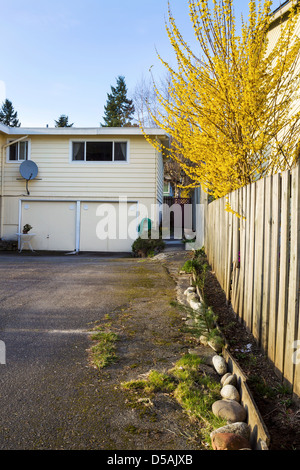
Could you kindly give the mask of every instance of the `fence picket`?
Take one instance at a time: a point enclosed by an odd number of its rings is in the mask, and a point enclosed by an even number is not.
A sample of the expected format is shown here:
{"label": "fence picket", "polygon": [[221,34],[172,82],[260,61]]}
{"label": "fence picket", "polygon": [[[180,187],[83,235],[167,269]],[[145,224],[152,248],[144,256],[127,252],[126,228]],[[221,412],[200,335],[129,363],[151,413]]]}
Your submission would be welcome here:
{"label": "fence picket", "polygon": [[298,258],[300,250],[300,238],[299,234],[300,224],[300,189],[299,184],[300,168],[299,166],[291,171],[291,203],[289,217],[291,217],[290,244],[290,259],[289,274],[288,297],[288,303],[286,325],[285,352],[284,357],[284,365],[283,374],[285,379],[292,385],[294,375],[293,352],[293,346],[297,333],[298,321],[297,314],[299,309],[298,305],[299,297],[299,263]]}
{"label": "fence picket", "polygon": [[265,180],[261,179],[256,184],[257,194],[255,212],[255,247],[254,276],[253,299],[253,314],[252,331],[259,344],[261,343],[261,322],[262,300],[263,267],[263,260],[264,254],[263,250],[264,222],[264,202]]}
{"label": "fence picket", "polygon": [[271,260],[270,256],[271,250],[271,227],[272,221],[271,217],[272,205],[272,177],[267,177],[265,180],[265,198],[264,237],[264,251],[263,274],[262,306],[261,329],[261,345],[264,351],[267,352],[268,342],[269,317],[270,301],[270,270]]}
{"label": "fence picket", "polygon": [[[227,248],[226,267],[226,288],[225,290],[227,301],[230,301],[231,297],[231,288],[232,266],[232,243],[233,231],[232,226],[233,220],[232,222],[233,214],[229,212],[228,217],[228,244]],[[229,202],[231,203],[231,198],[230,196]]]}
{"label": "fence picket", "polygon": [[251,185],[251,198],[250,211],[250,215],[249,242],[249,252],[248,277],[247,300],[247,318],[246,325],[249,330],[252,331],[252,318],[253,306],[253,290],[254,278],[255,256],[255,215],[256,193],[256,183]]}
{"label": "fence picket", "polygon": [[232,235],[232,298],[231,302],[232,302],[233,309],[237,314],[237,290],[239,271],[238,267],[239,235],[238,230],[239,220],[237,215],[238,211],[238,198],[240,192],[236,191],[232,193],[232,208],[236,214],[233,214],[232,223],[233,234]]}
{"label": "fence picket", "polygon": [[241,212],[240,213],[241,217],[240,222],[240,241],[239,264],[239,268],[240,272],[239,277],[239,294],[238,311],[238,315],[241,322],[243,322],[244,316],[244,298],[245,276],[245,263],[244,265],[245,260],[246,242],[246,219],[245,221],[246,213],[246,204],[247,188],[243,187],[240,191],[240,208]]}
{"label": "fence picket", "polygon": [[286,323],[288,279],[288,266],[289,260],[288,258],[289,254],[288,250],[289,238],[289,224],[290,202],[290,172],[287,171],[282,174],[282,192],[281,215],[281,225],[280,248],[280,265],[279,288],[279,298],[277,324],[276,344],[275,357],[275,365],[278,373],[282,376],[284,361],[285,341]]}
{"label": "fence picket", "polygon": [[268,356],[273,363],[275,360],[275,348],[276,342],[277,322],[278,302],[279,280],[279,247],[280,225],[281,199],[281,178],[280,174],[277,174],[272,177],[272,212],[271,243],[270,257],[271,259],[270,282],[270,294],[269,317],[268,342]]}
{"label": "fence picket", "polygon": [[251,212],[250,208],[251,198],[251,185],[249,184],[246,188],[246,209],[245,232],[245,244],[244,255],[245,257],[241,259],[241,264],[243,265],[244,275],[245,280],[244,283],[244,291],[243,312],[243,324],[246,326],[248,323],[248,295],[249,277],[249,273],[250,239],[250,222]]}

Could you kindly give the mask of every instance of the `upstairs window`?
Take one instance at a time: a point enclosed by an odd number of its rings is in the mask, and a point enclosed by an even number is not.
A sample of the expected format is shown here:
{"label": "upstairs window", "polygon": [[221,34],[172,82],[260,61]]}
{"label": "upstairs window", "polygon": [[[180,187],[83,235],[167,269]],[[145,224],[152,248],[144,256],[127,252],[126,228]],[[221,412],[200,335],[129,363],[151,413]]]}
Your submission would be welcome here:
{"label": "upstairs window", "polygon": [[21,141],[11,145],[7,148],[8,156],[8,161],[21,161],[28,160],[28,141]]}
{"label": "upstairs window", "polygon": [[86,141],[84,142],[72,142],[72,161],[99,162],[127,162],[127,142],[102,142]]}

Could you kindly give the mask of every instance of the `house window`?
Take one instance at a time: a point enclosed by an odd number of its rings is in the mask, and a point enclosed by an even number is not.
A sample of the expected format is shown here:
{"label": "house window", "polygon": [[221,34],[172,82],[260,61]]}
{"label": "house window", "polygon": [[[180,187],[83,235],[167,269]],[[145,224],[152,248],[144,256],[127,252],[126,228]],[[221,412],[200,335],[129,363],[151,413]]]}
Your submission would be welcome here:
{"label": "house window", "polygon": [[169,181],[167,184],[166,182],[164,183],[163,194],[168,195],[170,194],[170,185]]}
{"label": "house window", "polygon": [[84,142],[72,142],[72,161],[99,162],[127,162],[127,142],[102,142],[86,141]]}
{"label": "house window", "polygon": [[9,146],[8,149],[8,160],[11,161],[23,161],[28,159],[28,141],[21,141],[16,143]]}

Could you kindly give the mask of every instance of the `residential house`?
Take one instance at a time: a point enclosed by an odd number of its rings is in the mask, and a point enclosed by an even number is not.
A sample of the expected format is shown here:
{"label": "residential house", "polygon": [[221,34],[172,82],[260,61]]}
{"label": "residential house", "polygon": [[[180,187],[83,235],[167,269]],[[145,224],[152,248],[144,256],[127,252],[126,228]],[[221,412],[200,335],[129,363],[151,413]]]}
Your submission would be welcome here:
{"label": "residential house", "polygon": [[[138,236],[139,218],[144,207],[154,227],[159,225],[159,212],[153,209],[163,203],[163,157],[145,138],[141,130],[135,127],[115,128],[10,128],[0,124],[1,172],[0,199],[1,197],[0,240],[20,240],[22,228],[26,223],[32,226],[32,249],[37,250],[46,250],[72,252],[87,251],[110,252],[129,252],[134,239]],[[38,172],[36,177],[27,181],[20,172],[24,166],[24,161],[35,162]],[[166,144],[167,135],[160,129],[148,129],[146,133]],[[115,224],[106,225],[108,221],[116,220]]]}

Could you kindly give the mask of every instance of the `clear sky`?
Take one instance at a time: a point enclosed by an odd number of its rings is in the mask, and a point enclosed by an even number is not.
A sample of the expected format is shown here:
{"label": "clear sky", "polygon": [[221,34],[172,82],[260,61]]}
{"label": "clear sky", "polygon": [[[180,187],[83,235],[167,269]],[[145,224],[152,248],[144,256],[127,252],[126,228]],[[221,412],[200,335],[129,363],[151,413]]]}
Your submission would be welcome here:
{"label": "clear sky", "polygon": [[[123,75],[127,84],[129,97],[142,77],[149,78],[149,68],[153,66],[152,70],[156,78],[163,76],[165,72],[157,57],[156,49],[168,63],[174,59],[165,28],[168,8],[166,0],[0,0],[1,35],[0,86],[0,103],[6,98],[11,100],[23,126],[54,127],[54,121],[62,114],[67,114],[76,127],[98,127],[103,120],[104,107],[111,84],[115,85],[117,75]],[[193,41],[193,30],[188,14],[188,0],[170,0],[171,7],[179,28],[187,42]],[[236,15],[242,13],[247,17],[248,7],[248,0],[235,0]],[[279,5],[281,0],[276,0],[272,3],[276,9]]]}

